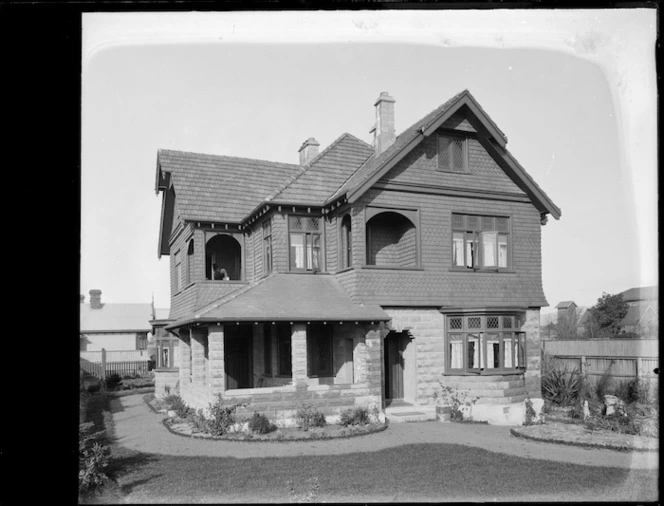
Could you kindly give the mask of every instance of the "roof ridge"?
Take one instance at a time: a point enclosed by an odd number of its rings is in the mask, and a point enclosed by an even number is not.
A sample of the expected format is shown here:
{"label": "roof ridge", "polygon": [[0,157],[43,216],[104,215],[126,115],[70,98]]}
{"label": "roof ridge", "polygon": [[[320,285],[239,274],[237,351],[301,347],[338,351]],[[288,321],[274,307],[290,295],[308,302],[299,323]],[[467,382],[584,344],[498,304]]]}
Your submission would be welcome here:
{"label": "roof ridge", "polygon": [[265,200],[267,201],[272,200],[276,198],[293,184],[311,168],[316,164],[345,138],[351,138],[371,147],[369,144],[356,137],[351,134],[344,132],[324,149],[324,150],[313,158],[309,163],[304,165],[299,173],[292,176],[286,184],[276,190]]}
{"label": "roof ridge", "polygon": [[270,160],[253,158],[232,156],[228,155],[222,155],[189,151],[175,150],[171,149],[159,148],[158,151],[158,157],[161,152],[166,153],[179,153],[187,155],[195,155],[208,157],[221,159],[234,160],[248,161],[255,162],[263,162],[269,164],[273,164],[291,167],[299,167],[299,165],[295,164]]}

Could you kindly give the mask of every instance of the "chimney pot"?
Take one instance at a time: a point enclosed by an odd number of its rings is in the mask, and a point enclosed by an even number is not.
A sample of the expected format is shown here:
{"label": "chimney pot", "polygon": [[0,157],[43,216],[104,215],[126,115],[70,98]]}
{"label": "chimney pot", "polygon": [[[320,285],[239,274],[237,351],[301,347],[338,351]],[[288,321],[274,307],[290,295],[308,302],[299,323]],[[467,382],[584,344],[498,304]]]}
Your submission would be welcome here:
{"label": "chimney pot", "polygon": [[371,130],[374,134],[374,147],[377,155],[386,150],[396,140],[394,114],[394,107],[395,99],[390,96],[388,92],[382,92],[374,104],[376,111],[376,124]]}
{"label": "chimney pot", "polygon": [[300,161],[301,166],[307,165],[310,161],[318,155],[318,151],[320,144],[315,138],[311,137],[304,141],[299,149]]}
{"label": "chimney pot", "polygon": [[93,289],[89,291],[90,297],[90,307],[93,309],[100,309],[102,308],[101,297],[101,290],[97,289]]}

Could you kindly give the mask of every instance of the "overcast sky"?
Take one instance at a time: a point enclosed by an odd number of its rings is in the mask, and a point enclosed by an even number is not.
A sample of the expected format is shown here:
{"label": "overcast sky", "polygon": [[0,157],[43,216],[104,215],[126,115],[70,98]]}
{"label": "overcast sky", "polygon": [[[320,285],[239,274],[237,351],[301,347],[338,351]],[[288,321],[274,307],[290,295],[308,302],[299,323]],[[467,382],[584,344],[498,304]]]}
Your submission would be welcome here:
{"label": "overcast sky", "polygon": [[616,293],[632,287],[657,284],[657,164],[655,43],[657,18],[653,9],[606,10],[379,11],[260,13],[96,13],[83,15],[82,107],[81,294],[98,287],[105,302],[150,302],[153,293],[157,308],[170,306],[169,258],[156,256],[162,196],[154,193],[157,149],[163,148],[298,163],[298,147],[313,135],[324,148],[345,131],[371,143],[375,100],[383,90],[394,96],[396,128],[398,133],[463,89],[468,89],[508,137],[507,148],[563,212],[560,220],[551,219],[542,229],[543,286],[550,306],[567,299],[591,306],[603,292]]}

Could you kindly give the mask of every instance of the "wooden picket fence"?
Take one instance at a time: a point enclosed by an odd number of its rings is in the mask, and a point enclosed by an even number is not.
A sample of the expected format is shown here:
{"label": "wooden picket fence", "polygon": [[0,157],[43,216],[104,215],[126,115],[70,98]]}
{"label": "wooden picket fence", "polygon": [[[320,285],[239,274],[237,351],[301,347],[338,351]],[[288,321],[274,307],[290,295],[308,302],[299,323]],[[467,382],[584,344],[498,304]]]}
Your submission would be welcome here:
{"label": "wooden picket fence", "polygon": [[80,364],[81,370],[98,378],[103,379],[115,373],[122,377],[126,375],[135,376],[146,376],[150,369],[150,360],[134,361],[93,362],[80,358]]}

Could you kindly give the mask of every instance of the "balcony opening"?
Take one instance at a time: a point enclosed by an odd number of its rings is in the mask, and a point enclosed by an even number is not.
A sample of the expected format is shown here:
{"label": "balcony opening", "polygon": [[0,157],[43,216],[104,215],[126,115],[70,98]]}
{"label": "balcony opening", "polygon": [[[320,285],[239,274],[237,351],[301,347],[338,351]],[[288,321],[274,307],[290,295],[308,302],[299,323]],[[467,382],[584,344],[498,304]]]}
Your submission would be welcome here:
{"label": "balcony opening", "polygon": [[367,265],[398,268],[417,268],[417,229],[410,219],[396,212],[386,211],[375,215],[367,223],[366,241],[367,259]]}
{"label": "balcony opening", "polygon": [[234,237],[224,234],[217,234],[206,242],[206,279],[209,280],[240,280],[242,271],[241,258],[242,249],[240,244]]}

